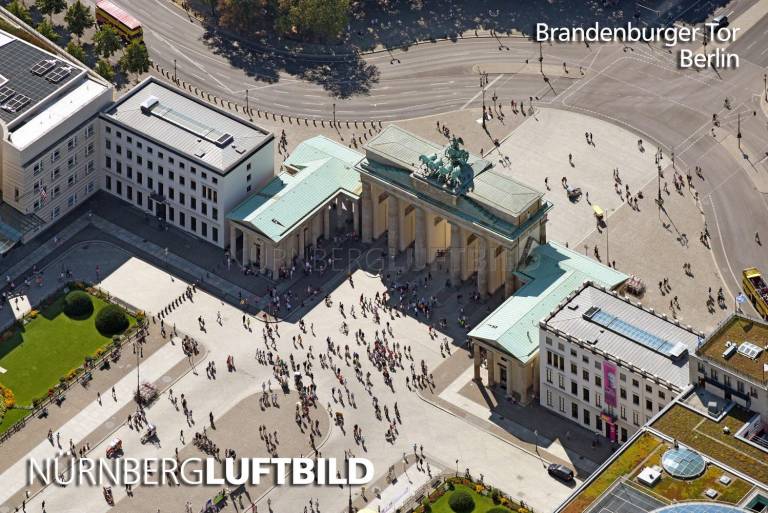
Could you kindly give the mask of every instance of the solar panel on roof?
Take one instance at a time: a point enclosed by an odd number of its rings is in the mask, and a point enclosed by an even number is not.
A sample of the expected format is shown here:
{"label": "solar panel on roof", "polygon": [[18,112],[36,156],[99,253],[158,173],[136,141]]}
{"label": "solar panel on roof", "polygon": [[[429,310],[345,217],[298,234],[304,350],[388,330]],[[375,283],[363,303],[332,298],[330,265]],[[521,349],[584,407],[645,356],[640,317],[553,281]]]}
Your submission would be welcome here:
{"label": "solar panel on roof", "polygon": [[30,98],[22,94],[20,94],[15,96],[4,104],[2,106],[3,109],[13,113],[15,113],[21,110],[31,102]]}
{"label": "solar panel on roof", "polygon": [[46,77],[47,80],[53,83],[58,83],[71,74],[72,68],[67,66],[63,67],[60,67],[49,73]]}
{"label": "solar panel on roof", "polygon": [[54,59],[45,59],[38,62],[32,66],[31,71],[34,75],[43,76],[55,66],[57,61]]}
{"label": "solar panel on roof", "polygon": [[2,104],[13,96],[14,96],[15,92],[14,90],[8,87],[3,87],[1,88],[0,89],[0,104]]}
{"label": "solar panel on roof", "polygon": [[680,343],[674,343],[652,334],[643,329],[628,323],[604,311],[597,307],[592,307],[584,314],[584,318],[646,347],[656,352],[660,353],[673,359],[682,355],[684,351]]}

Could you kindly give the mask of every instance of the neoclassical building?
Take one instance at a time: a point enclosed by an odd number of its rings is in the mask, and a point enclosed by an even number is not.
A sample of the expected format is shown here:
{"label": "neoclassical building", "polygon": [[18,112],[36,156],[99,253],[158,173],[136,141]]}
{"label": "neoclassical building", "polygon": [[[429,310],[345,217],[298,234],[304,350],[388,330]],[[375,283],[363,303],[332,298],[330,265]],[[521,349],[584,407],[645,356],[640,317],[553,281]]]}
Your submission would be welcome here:
{"label": "neoclassical building", "polygon": [[300,143],[283,163],[281,173],[229,212],[227,218],[230,224],[230,255],[244,266],[252,265],[276,275],[281,267],[290,267],[296,257],[303,262],[317,245],[319,238],[327,239],[339,232],[359,232],[359,216],[360,178],[354,166],[362,158],[361,154],[323,136],[317,136]]}
{"label": "neoclassical building", "polygon": [[411,253],[415,269],[423,268],[443,254],[447,257],[451,280],[454,284],[474,277],[481,295],[492,294],[502,286],[507,297],[520,286],[514,272],[536,246],[546,242],[547,213],[553,205],[542,199],[542,193],[515,180],[496,168],[491,161],[472,155],[462,148],[462,140],[454,138],[446,147],[421,138],[394,125],[389,125],[365,146],[365,157],[356,166],[361,178],[361,229],[363,242],[369,242],[386,234],[390,257],[407,250]]}

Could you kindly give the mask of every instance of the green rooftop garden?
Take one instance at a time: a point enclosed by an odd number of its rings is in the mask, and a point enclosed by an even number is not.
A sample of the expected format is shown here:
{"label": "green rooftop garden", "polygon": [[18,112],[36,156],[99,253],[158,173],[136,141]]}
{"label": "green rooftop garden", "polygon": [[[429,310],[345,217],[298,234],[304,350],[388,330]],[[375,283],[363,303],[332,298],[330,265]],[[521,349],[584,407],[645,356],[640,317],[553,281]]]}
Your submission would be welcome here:
{"label": "green rooftop garden", "polygon": [[[768,454],[736,438],[735,433],[752,418],[752,413],[737,406],[731,409],[720,422],[716,422],[683,406],[676,404],[665,414],[654,423],[652,427],[713,458],[726,463],[733,468],[762,482],[768,482]],[[730,430],[729,434],[724,433],[725,426]]]}
{"label": "green rooftop garden", "polygon": [[[735,504],[745,497],[752,488],[751,484],[728,473],[718,466],[710,464],[701,476],[690,480],[677,479],[664,472],[659,482],[651,488],[637,482],[634,478],[647,466],[661,466],[661,459],[665,451],[670,447],[666,444],[662,444],[654,450],[653,454],[642,465],[638,467],[632,475],[632,485],[643,491],[670,501],[708,500],[704,494],[706,490],[712,488],[718,492],[717,501]],[[725,474],[732,479],[731,483],[726,486],[717,481]]]}
{"label": "green rooftop garden", "polygon": [[568,503],[562,513],[580,513],[584,511],[618,479],[629,474],[646,460],[662,443],[660,439],[647,433],[643,433],[628,447],[593,481]]}

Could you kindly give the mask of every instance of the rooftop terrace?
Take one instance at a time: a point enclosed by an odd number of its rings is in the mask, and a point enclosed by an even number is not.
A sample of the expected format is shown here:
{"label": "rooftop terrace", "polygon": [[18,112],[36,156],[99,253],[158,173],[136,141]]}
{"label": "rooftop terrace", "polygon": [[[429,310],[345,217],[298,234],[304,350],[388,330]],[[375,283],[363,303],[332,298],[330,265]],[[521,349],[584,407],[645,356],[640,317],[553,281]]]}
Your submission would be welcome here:
{"label": "rooftop terrace", "polygon": [[[768,345],[768,324],[739,315],[733,315],[727,319],[711,334],[707,337],[702,345],[697,349],[696,353],[724,368],[731,369],[747,377],[753,381],[764,385],[768,384],[768,373],[764,372],[764,366],[768,365],[768,353],[765,349]],[[759,350],[756,356],[746,354],[738,348],[745,342],[749,342]],[[726,354],[727,342],[732,342],[737,347]]]}

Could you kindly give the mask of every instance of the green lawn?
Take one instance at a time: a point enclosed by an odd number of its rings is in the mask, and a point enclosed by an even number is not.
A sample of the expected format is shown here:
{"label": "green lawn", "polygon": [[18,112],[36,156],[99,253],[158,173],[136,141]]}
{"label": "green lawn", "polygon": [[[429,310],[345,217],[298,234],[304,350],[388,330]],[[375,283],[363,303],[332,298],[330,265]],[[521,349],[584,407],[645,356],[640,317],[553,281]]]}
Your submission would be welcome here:
{"label": "green lawn", "polygon": [[[490,497],[486,497],[478,494],[472,489],[463,485],[456,485],[455,491],[464,490],[471,494],[475,503],[475,508],[472,513],[483,513],[496,506]],[[454,513],[450,507],[448,501],[450,496],[453,492],[449,491],[432,504],[432,513]]]}
{"label": "green lawn", "polygon": [[[87,318],[79,320],[71,319],[62,312],[63,295],[50,306],[40,311],[38,316],[15,333],[13,337],[0,344],[0,366],[8,371],[4,374],[0,374],[0,383],[13,390],[18,405],[31,405],[33,399],[43,396],[69,371],[82,365],[86,356],[94,354],[98,349],[111,342],[110,338],[101,335],[95,328],[95,318],[98,311],[108,304],[104,301],[93,296],[94,312]],[[135,324],[136,320],[129,315],[130,325]],[[7,420],[0,424],[1,431]],[[13,416],[16,412],[12,412],[7,415]]]}

